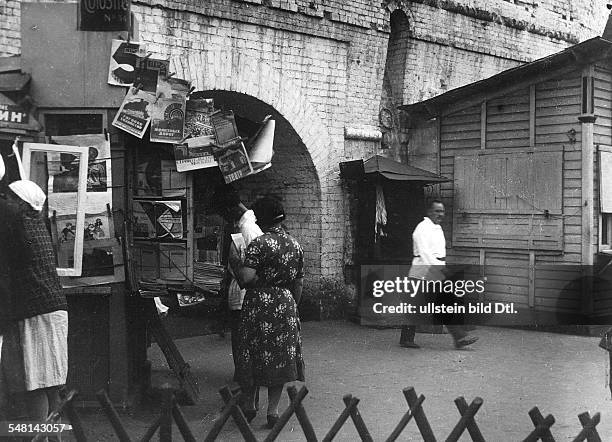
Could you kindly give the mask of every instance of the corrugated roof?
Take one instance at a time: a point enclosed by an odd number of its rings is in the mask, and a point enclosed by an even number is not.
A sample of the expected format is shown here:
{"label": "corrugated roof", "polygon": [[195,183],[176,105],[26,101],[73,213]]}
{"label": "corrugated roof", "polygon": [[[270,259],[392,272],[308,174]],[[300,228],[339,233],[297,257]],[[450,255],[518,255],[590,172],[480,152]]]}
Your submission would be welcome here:
{"label": "corrugated roof", "polygon": [[600,37],[596,37],[566,49],[560,52],[505,71],[488,78],[454,89],[442,94],[417,103],[399,106],[399,108],[413,114],[421,113],[430,117],[436,117],[445,106],[482,93],[496,90],[520,81],[525,81],[532,77],[556,70],[565,67],[572,63],[577,65],[607,58],[612,56],[612,41],[607,40]]}

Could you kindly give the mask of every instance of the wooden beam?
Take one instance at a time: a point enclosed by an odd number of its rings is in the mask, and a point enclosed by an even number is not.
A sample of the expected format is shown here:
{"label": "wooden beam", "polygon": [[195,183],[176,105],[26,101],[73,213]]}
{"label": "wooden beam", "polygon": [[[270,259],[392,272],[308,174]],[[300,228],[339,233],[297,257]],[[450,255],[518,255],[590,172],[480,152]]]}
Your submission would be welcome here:
{"label": "wooden beam", "polygon": [[[592,282],[592,274],[594,262],[594,256],[595,248],[593,242],[595,228],[594,215],[594,205],[595,201],[594,188],[594,146],[593,142],[594,128],[594,123],[597,117],[593,115],[583,115],[579,117],[581,124],[581,134],[582,146],[581,157],[582,161],[581,174],[581,196],[582,216],[581,261],[584,269],[583,278],[583,287],[582,310],[584,314],[591,314],[593,309]],[[591,66],[584,70],[587,75],[591,75],[592,80],[593,67]]]}
{"label": "wooden beam", "polygon": [[482,102],[481,107],[481,146],[480,145],[481,150],[485,150],[486,148],[486,143],[487,121],[487,102],[486,100]]}
{"label": "wooden beam", "polygon": [[[479,276],[486,281],[485,267],[486,263],[486,251],[484,248],[480,248],[479,251],[479,263],[481,275]],[[479,294],[479,302],[484,302],[484,292],[480,293]]]}
{"label": "wooden beam", "polygon": [[529,88],[529,92],[530,96],[529,103],[530,108],[529,117],[530,118],[529,125],[530,145],[531,149],[535,147],[535,141],[536,119],[536,84],[531,84]]}
{"label": "wooden beam", "polygon": [[528,278],[528,305],[531,309],[535,307],[535,251],[529,251]]}

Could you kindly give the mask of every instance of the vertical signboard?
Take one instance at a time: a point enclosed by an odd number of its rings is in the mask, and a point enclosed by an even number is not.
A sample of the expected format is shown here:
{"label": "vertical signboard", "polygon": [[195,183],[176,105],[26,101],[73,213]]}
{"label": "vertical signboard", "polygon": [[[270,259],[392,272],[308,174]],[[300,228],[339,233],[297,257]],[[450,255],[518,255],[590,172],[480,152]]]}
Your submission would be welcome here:
{"label": "vertical signboard", "polygon": [[131,0],[80,0],[79,9],[79,29],[82,31],[128,31],[130,28],[130,8]]}

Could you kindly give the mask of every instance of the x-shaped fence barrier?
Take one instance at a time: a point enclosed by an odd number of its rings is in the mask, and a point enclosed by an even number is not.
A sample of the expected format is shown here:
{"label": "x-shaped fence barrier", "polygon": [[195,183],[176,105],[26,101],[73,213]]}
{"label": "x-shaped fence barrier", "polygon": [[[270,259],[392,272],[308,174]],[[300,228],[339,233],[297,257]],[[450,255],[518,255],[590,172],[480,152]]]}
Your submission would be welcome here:
{"label": "x-shaped fence barrier", "polygon": [[[162,403],[160,416],[148,427],[143,436],[136,440],[144,442],[149,441],[159,432],[159,441],[168,442],[172,440],[173,425],[176,425],[183,440],[190,442],[197,441],[176,401],[174,391],[166,386],[162,391]],[[205,437],[200,440],[215,441],[231,417],[246,442],[257,442],[258,439],[240,407],[241,395],[240,391],[232,391],[226,386],[219,391],[225,405]],[[299,389],[290,385],[287,389],[290,402],[263,441],[268,442],[276,440],[293,415],[295,415],[307,442],[315,442],[319,440],[303,405],[304,400],[308,393],[307,388],[303,386]],[[403,392],[408,408],[385,442],[396,441],[413,419],[424,442],[437,442],[436,438],[423,408],[425,396],[417,394],[413,387],[407,387]],[[463,396],[454,400],[460,416],[457,423],[444,441],[449,442],[457,442],[466,430],[473,442],[485,442],[475,417],[483,403],[483,399],[476,396],[469,405]],[[362,441],[372,442],[373,439],[358,409],[359,399],[349,394],[343,397],[344,408],[330,429],[321,440],[325,442],[331,442],[350,419]],[[82,422],[72,403],[77,392],[71,390],[63,399],[58,409],[52,412],[46,421],[55,423],[61,415],[69,420],[73,428],[75,438],[79,442],[86,442],[87,438]],[[534,407],[528,413],[535,428],[525,438],[522,442],[556,442],[550,430],[556,419],[550,414],[544,417],[538,408]],[[97,396],[103,410],[120,442],[133,442],[124,425],[105,392],[101,391]],[[602,442],[596,427],[600,422],[600,412],[592,417],[586,412],[577,416],[583,428],[571,442]],[[37,436],[34,441],[41,440]]]}

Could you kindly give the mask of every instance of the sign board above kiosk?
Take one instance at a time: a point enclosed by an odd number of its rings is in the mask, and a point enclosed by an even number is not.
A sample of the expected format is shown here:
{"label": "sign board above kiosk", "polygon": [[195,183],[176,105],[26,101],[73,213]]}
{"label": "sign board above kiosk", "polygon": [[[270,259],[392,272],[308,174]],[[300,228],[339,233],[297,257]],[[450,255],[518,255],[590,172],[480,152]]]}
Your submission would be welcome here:
{"label": "sign board above kiosk", "polygon": [[79,9],[79,29],[82,31],[128,31],[130,26],[130,0],[80,0]]}

